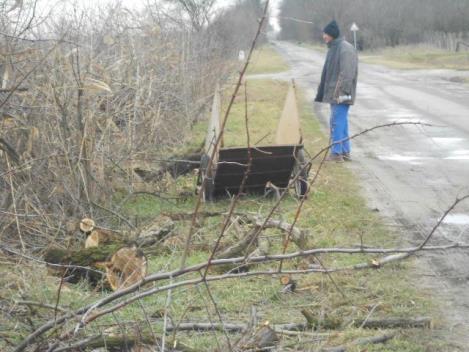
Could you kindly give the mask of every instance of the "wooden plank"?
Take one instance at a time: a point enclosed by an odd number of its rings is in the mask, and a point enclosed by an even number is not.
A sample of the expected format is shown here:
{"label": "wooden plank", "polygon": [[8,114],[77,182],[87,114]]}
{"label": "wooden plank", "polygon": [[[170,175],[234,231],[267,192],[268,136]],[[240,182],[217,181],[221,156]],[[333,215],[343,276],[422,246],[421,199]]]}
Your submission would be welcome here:
{"label": "wooden plank", "polygon": [[278,145],[284,145],[301,144],[302,140],[300,122],[297,103],[296,92],[294,82],[292,82],[288,92],[283,111],[278,125],[275,142]]}
{"label": "wooden plank", "polygon": [[213,149],[215,147],[215,143],[220,133],[221,127],[220,119],[221,117],[221,101],[219,87],[217,84],[215,91],[212,105],[211,116],[206,137],[204,150],[207,155],[210,156],[212,155]]}

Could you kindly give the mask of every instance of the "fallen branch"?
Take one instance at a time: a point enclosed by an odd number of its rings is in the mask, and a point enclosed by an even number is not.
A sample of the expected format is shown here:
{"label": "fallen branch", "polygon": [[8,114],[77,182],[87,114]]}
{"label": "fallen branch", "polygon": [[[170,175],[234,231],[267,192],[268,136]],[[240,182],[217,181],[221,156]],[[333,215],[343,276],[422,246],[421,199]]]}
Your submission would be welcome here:
{"label": "fallen branch", "polygon": [[258,227],[262,226],[265,228],[276,228],[288,234],[291,230],[291,237],[292,241],[296,244],[299,249],[305,249],[307,243],[305,231],[299,229],[291,224],[281,220],[275,220],[271,219],[267,221],[262,220],[257,218],[256,224]]}
{"label": "fallen branch", "polygon": [[361,338],[354,341],[347,345],[344,345],[331,348],[324,348],[319,351],[323,352],[346,352],[350,347],[355,346],[360,346],[372,344],[377,344],[384,343],[388,341],[396,336],[396,333],[390,333],[388,334],[366,338]]}
{"label": "fallen branch", "polygon": [[53,310],[59,311],[66,314],[67,310],[63,308],[56,305],[53,305],[45,303],[32,301],[14,301],[14,304],[19,305],[24,305],[30,307],[36,307]]}
{"label": "fallen branch", "polygon": [[[355,270],[376,267],[374,263],[368,263],[345,268],[327,269],[314,269],[290,271],[263,271],[243,273],[232,273],[215,276],[208,276],[203,279],[181,281],[173,284],[144,290],[104,310],[97,312],[90,318],[89,314],[94,310],[140,290],[142,286],[151,282],[167,279],[174,279],[191,272],[195,272],[208,268],[209,262],[187,267],[183,267],[168,273],[157,273],[146,277],[143,281],[109,295],[92,304],[84,306],[73,313],[66,314],[49,321],[38,328],[28,336],[15,348],[14,352],[20,352],[42,335],[51,329],[67,321],[74,316],[82,316],[78,329],[101,316],[115,311],[130,304],[136,300],[154,294],[178,287],[198,284],[204,281],[213,281],[254,276],[295,273],[300,274],[317,272],[322,273],[336,272],[342,270]],[[380,248],[334,248],[314,249],[280,255],[271,255],[248,258],[250,263],[286,260],[324,253],[344,253],[351,254],[355,253],[368,254],[394,254],[377,262],[382,265],[404,259],[420,251],[427,250],[442,250],[452,248],[469,248],[468,244],[455,243],[444,246],[419,246],[407,248],[384,249]],[[225,259],[216,259],[211,261],[210,265],[239,264],[245,263],[245,257]],[[469,198],[469,195],[457,199],[450,209],[454,208],[457,204]],[[425,240],[426,244],[435,232],[435,227]],[[438,227],[442,222],[437,222]],[[446,211],[445,216],[450,213]],[[398,253],[402,255],[393,255]]]}
{"label": "fallen branch", "polygon": [[[398,318],[390,317],[392,318],[358,319],[354,320],[352,325],[357,328],[374,329],[387,329],[410,328],[431,328],[432,322],[431,318],[427,317],[405,318]],[[304,309],[301,312],[307,321],[307,325],[309,329],[317,329],[319,328],[329,330],[335,330],[341,328],[344,324],[343,320],[336,316],[319,316],[310,310]]]}
{"label": "fallen branch", "polygon": [[248,247],[255,233],[255,231],[251,230],[239,241],[216,255],[217,260],[218,259],[225,259],[232,258],[236,256],[241,256],[243,251]]}
{"label": "fallen branch", "polygon": [[414,318],[386,318],[378,319],[358,320],[354,321],[354,326],[359,327],[363,325],[363,328],[372,329],[389,329],[412,328],[418,328],[427,329],[431,328],[432,324],[432,319],[428,317],[418,317]]}
{"label": "fallen branch", "polygon": [[[105,348],[109,351],[124,351],[130,350],[134,347],[145,345],[155,345],[155,339],[152,334],[144,335],[146,334],[138,336],[120,335],[116,336],[104,335],[98,335],[90,337],[66,346],[49,349],[50,352],[63,352],[72,350],[93,349]],[[198,352],[200,351],[176,340],[169,343],[172,348],[171,350],[175,350],[183,352]]]}
{"label": "fallen branch", "polygon": [[[207,164],[207,169],[210,170],[213,164],[218,148],[222,142],[224,134],[225,127],[229,117],[236,98],[241,87],[253,53],[264,24],[266,20],[269,6],[269,0],[267,0],[265,4],[263,14],[259,22],[259,25],[247,56],[246,62],[239,74],[238,80],[235,87],[220,125],[220,130],[218,135],[213,144],[213,148]],[[189,251],[192,238],[194,231],[197,215],[200,209],[203,199],[203,192],[199,192],[196,203],[192,220],[186,240],[184,251],[182,255],[180,269],[184,269]],[[200,188],[205,189],[207,185],[207,178],[205,178]]]}
{"label": "fallen branch", "polygon": [[[40,336],[54,327],[64,323],[74,316],[82,316],[81,327],[98,318],[122,308],[132,303],[141,298],[179,287],[195,285],[202,283],[203,279],[197,279],[182,281],[169,285],[152,288],[142,291],[140,287],[152,282],[178,277],[191,272],[197,272],[207,267],[207,263],[203,263],[170,272],[153,274],[148,276],[140,283],[118,291],[113,293],[94,303],[83,307],[72,313],[61,316],[54,320],[49,321],[38,328],[21,342],[13,352],[19,352],[34,341]],[[309,256],[313,254],[330,253],[390,253],[403,252],[405,255],[397,256],[393,255],[380,261],[381,265],[404,259],[409,256],[409,252],[413,252],[415,247],[404,249],[380,249],[376,248],[360,249],[315,249],[282,255],[274,255],[255,257],[249,258],[249,263],[258,263],[272,261],[277,261]],[[369,262],[352,266],[325,270],[316,268],[304,270],[274,270],[239,273],[232,273],[206,277],[205,281],[215,281],[254,276],[268,276],[280,274],[288,274],[329,273],[344,271],[356,270],[377,267]],[[211,266],[241,263],[244,263],[244,256],[239,258],[221,259],[216,259],[211,262]],[[126,299],[104,310],[97,312],[90,317],[91,311],[115,301],[134,292],[140,290],[137,294]],[[422,250],[439,250],[453,248],[469,248],[469,245],[454,244],[445,246],[424,247]]]}

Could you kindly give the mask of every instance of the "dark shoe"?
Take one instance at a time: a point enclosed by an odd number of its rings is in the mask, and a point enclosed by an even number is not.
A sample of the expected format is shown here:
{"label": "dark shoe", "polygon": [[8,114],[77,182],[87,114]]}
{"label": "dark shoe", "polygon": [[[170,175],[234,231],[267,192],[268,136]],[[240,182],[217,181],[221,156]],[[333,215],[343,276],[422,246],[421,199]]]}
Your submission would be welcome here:
{"label": "dark shoe", "polygon": [[350,153],[344,153],[342,156],[344,161],[349,162],[353,161],[352,160]]}
{"label": "dark shoe", "polygon": [[329,154],[325,160],[325,161],[332,162],[343,162],[344,160],[344,159],[341,154],[337,154],[331,153],[333,154]]}

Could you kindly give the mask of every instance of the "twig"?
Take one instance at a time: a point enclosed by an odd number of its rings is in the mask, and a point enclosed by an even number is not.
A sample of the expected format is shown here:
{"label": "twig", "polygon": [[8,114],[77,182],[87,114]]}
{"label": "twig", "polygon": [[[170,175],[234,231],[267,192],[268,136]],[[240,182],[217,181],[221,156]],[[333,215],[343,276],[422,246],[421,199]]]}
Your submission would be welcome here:
{"label": "twig", "polygon": [[[224,322],[217,304],[213,296],[210,288],[206,279],[206,276],[203,276],[202,279],[204,286],[206,287],[207,293],[213,306],[214,306],[217,316],[221,325],[224,326]],[[223,329],[222,331],[225,337],[229,351],[233,351],[233,348],[229,337],[226,331]]]}
{"label": "twig", "polygon": [[417,248],[417,250],[419,250],[423,248],[428,242],[431,238],[435,232],[440,226],[450,212],[460,203],[464,201],[469,198],[469,194],[459,198],[457,198],[453,204],[447,209],[443,215],[437,222],[431,231],[424,240]]}
{"label": "twig", "polygon": [[14,93],[33,72],[44,63],[44,62],[49,56],[58,46],[61,42],[64,37],[64,35],[50,50],[46,52],[45,56],[30,70],[21,78],[17,84],[13,87],[5,98],[0,104],[0,109],[4,107],[7,102]]}
{"label": "twig", "polygon": [[[163,331],[161,345],[161,352],[165,352],[166,335],[167,329],[167,325],[168,311],[171,303],[172,295],[172,290],[168,290],[165,308],[163,322]],[[172,278],[170,278],[170,282],[172,282]]]}
{"label": "twig", "polygon": [[[207,170],[211,169],[215,155],[222,140],[226,124],[233,105],[237,95],[250,62],[251,57],[257,43],[257,41],[261,33],[261,30],[266,19],[269,6],[269,0],[267,0],[265,4],[264,12],[259,24],[256,34],[253,41],[245,64],[239,75],[238,81],[235,87],[220,127],[220,132],[214,144],[214,147],[208,161]],[[200,208],[202,202],[203,192],[200,192],[198,196],[189,232],[187,236],[183,254],[181,260],[181,268],[185,267],[187,257],[196,222],[197,214]],[[204,178],[202,189],[204,189],[207,183],[207,178]]]}
{"label": "twig", "polygon": [[[13,208],[15,215],[15,219],[17,228],[17,232],[19,237],[22,249],[23,254],[26,250],[25,244],[22,236],[21,229],[19,221],[19,218],[17,214],[17,201],[16,199],[14,186],[12,174],[10,172],[8,173],[10,186],[11,195],[13,203]],[[8,154],[5,154],[8,170],[10,170],[10,165],[9,158]]]}
{"label": "twig", "polygon": [[359,328],[362,329],[366,324],[368,320],[374,312],[376,309],[381,303],[379,302],[375,304],[370,311],[366,317],[363,321],[363,323],[361,324]]}
{"label": "twig", "polygon": [[20,305],[35,306],[48,309],[60,311],[63,313],[67,312],[67,310],[59,306],[40,302],[30,301],[14,301],[15,304]]}
{"label": "twig", "polygon": [[[204,301],[202,301],[206,311],[208,319],[210,324],[212,325],[216,324],[212,321],[210,310],[207,303],[205,299],[202,300]],[[218,337],[216,334],[213,334],[217,347],[221,352],[222,349]],[[203,299],[204,297],[200,289],[200,285],[197,285],[197,290],[199,294]],[[180,326],[176,327],[179,328],[179,327]]]}
{"label": "twig", "polygon": [[93,201],[90,201],[90,203],[97,207],[110,213],[114,215],[127,224],[130,228],[135,229],[136,227],[128,220],[120,214],[97,203]]}
{"label": "twig", "polygon": [[247,148],[248,160],[246,169],[244,173],[243,178],[239,187],[238,193],[233,198],[227,215],[223,224],[221,232],[217,239],[209,257],[208,264],[203,274],[205,278],[209,269],[211,261],[212,261],[230,222],[232,221],[232,217],[241,195],[244,190],[245,185],[249,176],[252,164],[252,155],[250,145],[249,121],[248,117],[247,98],[247,83],[245,83],[245,124],[247,143]]}

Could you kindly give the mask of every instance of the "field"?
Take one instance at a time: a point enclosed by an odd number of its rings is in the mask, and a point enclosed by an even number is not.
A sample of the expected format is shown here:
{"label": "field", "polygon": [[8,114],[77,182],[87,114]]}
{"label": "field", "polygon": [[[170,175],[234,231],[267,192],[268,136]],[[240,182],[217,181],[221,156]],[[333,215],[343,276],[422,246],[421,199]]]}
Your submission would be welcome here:
{"label": "field", "polygon": [[469,70],[469,51],[455,52],[451,52],[421,45],[417,46],[399,46],[391,48],[387,48],[375,51],[364,52],[361,56],[361,60],[368,63],[383,64],[393,68],[402,69],[451,69],[464,71]]}

